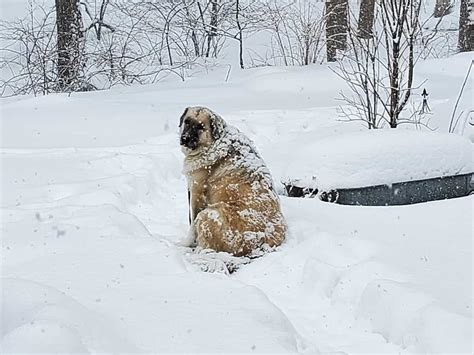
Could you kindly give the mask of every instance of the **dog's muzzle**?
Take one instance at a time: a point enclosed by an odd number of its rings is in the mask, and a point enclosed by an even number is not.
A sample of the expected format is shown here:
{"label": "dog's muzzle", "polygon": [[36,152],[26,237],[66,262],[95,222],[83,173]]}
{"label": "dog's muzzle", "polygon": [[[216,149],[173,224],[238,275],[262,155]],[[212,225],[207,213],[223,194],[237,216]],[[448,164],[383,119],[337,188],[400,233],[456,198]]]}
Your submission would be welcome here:
{"label": "dog's muzzle", "polygon": [[192,132],[186,131],[188,132],[183,132],[183,133],[180,138],[180,145],[189,149],[194,150],[198,147],[199,137],[197,133],[197,132],[193,134]]}

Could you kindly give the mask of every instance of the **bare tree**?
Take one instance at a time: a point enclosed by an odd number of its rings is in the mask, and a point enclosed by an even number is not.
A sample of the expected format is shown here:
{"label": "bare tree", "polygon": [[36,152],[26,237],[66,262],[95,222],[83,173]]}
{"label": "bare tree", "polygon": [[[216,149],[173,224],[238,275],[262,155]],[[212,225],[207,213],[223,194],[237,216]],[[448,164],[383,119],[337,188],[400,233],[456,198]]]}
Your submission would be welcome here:
{"label": "bare tree", "polygon": [[55,9],[51,7],[45,7],[29,2],[29,8],[28,15],[24,18],[20,18],[12,22],[0,22],[0,68],[2,72],[0,83],[0,96],[6,96],[28,94],[46,94],[57,89],[56,41],[55,20]]}
{"label": "bare tree", "polygon": [[[382,10],[385,15],[381,17],[384,28],[385,47],[388,60],[388,72],[390,81],[389,120],[390,128],[396,128],[398,124],[399,116],[410,98],[413,81],[415,36],[419,27],[419,14],[421,5],[421,1],[417,0],[391,0],[382,2]],[[407,77],[405,88],[401,87],[401,81],[406,73]],[[407,57],[406,66],[404,69],[401,62],[405,54]]]}
{"label": "bare tree", "polygon": [[82,66],[83,34],[82,19],[78,0],[55,0],[56,12],[57,38],[57,52],[58,58],[57,67],[59,80],[58,84],[61,91],[69,90],[73,90],[79,85],[80,79],[79,79]]}
{"label": "bare tree", "polygon": [[271,35],[269,47],[270,51],[266,58],[258,59],[264,64],[289,65],[308,65],[322,60],[324,39],[325,17],[324,3],[301,1],[295,1],[291,3],[283,4],[270,0],[261,3],[256,21],[260,25],[259,29],[262,29]]}
{"label": "bare tree", "polygon": [[240,1],[236,0],[235,5],[235,14],[236,24],[238,29],[237,36],[239,43],[239,59],[240,69],[244,69],[243,48],[243,29],[241,24],[240,15],[241,8],[240,7]]}
{"label": "bare tree", "polygon": [[[193,63],[194,58],[188,45],[189,38],[187,29],[181,25],[180,13],[185,13],[183,6],[175,10],[176,1],[163,2],[159,12],[150,3],[112,2],[102,0],[98,9],[91,0],[82,0],[81,7],[85,14],[84,18],[75,17],[76,22],[70,26],[71,31],[65,31],[64,23],[58,24],[57,17],[66,10],[61,7],[44,8],[41,1],[29,0],[31,8],[27,16],[14,21],[0,21],[0,67],[2,74],[0,81],[0,95],[35,94],[46,94],[50,92],[65,91],[90,90],[98,88],[108,88],[116,84],[149,83],[154,82],[171,73],[184,78],[184,70]],[[83,20],[85,29],[81,30]]]}
{"label": "bare tree", "polygon": [[89,18],[90,22],[89,26],[84,30],[87,31],[91,29],[94,29],[98,41],[100,41],[102,37],[102,28],[104,27],[108,29],[113,32],[116,29],[105,21],[106,12],[110,2],[110,0],[102,0],[99,10],[97,14],[93,14],[87,1],[88,0],[84,0],[81,4],[84,8],[85,12]]}
{"label": "bare tree", "polygon": [[[110,87],[117,84],[148,83],[154,82],[171,73],[177,75],[184,80],[187,71],[194,64],[209,66],[216,62],[211,57],[218,57],[228,40],[238,43],[238,61],[241,68],[245,66],[244,47],[251,56],[252,65],[307,65],[324,60],[325,39],[328,46],[328,60],[336,59],[336,51],[344,49],[347,41],[348,0],[309,1],[297,0],[285,3],[273,0],[171,0],[149,1],[71,0],[56,0],[52,11],[32,12],[30,18],[11,23],[1,22],[0,39],[5,39],[0,48],[3,54],[0,58],[2,73],[8,72],[0,86],[3,93],[45,93],[57,91],[69,91]],[[247,37],[257,32],[270,38],[265,55],[255,58],[259,54],[244,46]],[[383,24],[379,23],[378,30],[382,29]],[[38,0],[27,0],[33,4]],[[373,21],[367,20],[366,27]],[[330,55],[331,47],[335,52]],[[396,72],[397,66],[391,68]]]}
{"label": "bare tree", "polygon": [[435,8],[433,14],[435,18],[439,18],[444,16],[447,15],[452,12],[453,5],[450,0],[436,0]]}
{"label": "bare tree", "polygon": [[200,46],[196,30],[198,25],[198,21],[197,17],[193,15],[193,13],[190,9],[194,1],[192,0],[191,1],[187,0],[183,0],[184,10],[184,19],[183,23],[189,28],[189,36],[192,42],[194,50],[194,55],[198,58],[201,54]]}
{"label": "bare tree", "polygon": [[[341,61],[337,74],[345,80],[351,91],[352,95],[343,94],[343,99],[348,105],[343,114],[351,120],[360,120],[366,122],[369,128],[379,128],[387,124],[392,128],[396,128],[400,123],[415,121],[414,117],[400,117],[401,113],[407,106],[413,90],[414,69],[416,64],[415,51],[415,45],[421,29],[419,18],[421,0],[385,0],[377,4],[375,16],[376,23],[373,36],[369,38],[359,37],[352,28],[349,34],[352,52]],[[418,113],[414,109],[413,114]]]}
{"label": "bare tree", "polygon": [[461,0],[460,12],[459,27],[459,34],[458,47],[461,52],[472,51],[474,50],[474,0]]}
{"label": "bare tree", "polygon": [[224,44],[227,39],[235,40],[239,42],[239,61],[242,68],[244,67],[243,60],[244,60],[243,51],[244,33],[250,23],[249,18],[249,14],[253,5],[256,1],[246,1],[244,6],[240,0],[182,0],[186,4],[182,24],[175,24],[179,27],[184,25],[188,32],[187,36],[191,38],[195,56],[198,57],[202,56],[208,58],[213,57],[217,57]]}
{"label": "bare tree", "polygon": [[[220,7],[219,0],[210,0],[211,7],[210,14],[210,20],[207,33],[207,44],[206,57],[209,57],[212,43],[214,39],[217,35],[218,25],[218,19]],[[214,51],[214,56],[217,56],[216,51]],[[200,6],[201,15],[202,15],[202,11]],[[200,4],[199,1],[198,4]]]}
{"label": "bare tree", "polygon": [[290,18],[291,23],[290,27],[297,41],[297,52],[300,59],[300,64],[307,65],[315,63],[322,48],[323,35],[324,31],[325,16],[324,12],[319,10],[316,6],[309,4],[302,4],[298,11],[294,11],[294,14]]}

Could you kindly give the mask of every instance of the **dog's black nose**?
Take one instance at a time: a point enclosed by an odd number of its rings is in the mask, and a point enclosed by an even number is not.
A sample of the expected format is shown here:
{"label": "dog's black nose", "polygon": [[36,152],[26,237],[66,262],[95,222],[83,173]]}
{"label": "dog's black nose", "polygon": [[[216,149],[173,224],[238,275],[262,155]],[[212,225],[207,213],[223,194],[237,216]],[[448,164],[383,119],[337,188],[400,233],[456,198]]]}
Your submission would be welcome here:
{"label": "dog's black nose", "polygon": [[191,137],[187,135],[183,135],[180,139],[180,145],[190,149],[193,150],[197,148],[198,142],[198,138],[196,137]]}
{"label": "dog's black nose", "polygon": [[180,144],[183,146],[193,150],[196,149],[199,141],[199,130],[195,124],[188,124],[183,128],[180,139]]}

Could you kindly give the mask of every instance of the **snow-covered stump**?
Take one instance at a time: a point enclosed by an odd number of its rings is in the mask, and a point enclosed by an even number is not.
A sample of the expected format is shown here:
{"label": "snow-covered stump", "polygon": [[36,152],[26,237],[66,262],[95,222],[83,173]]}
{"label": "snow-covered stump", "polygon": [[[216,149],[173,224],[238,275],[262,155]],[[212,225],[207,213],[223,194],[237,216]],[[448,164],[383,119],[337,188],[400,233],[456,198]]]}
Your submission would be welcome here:
{"label": "snow-covered stump", "polygon": [[324,201],[348,205],[365,205],[369,206],[402,205],[467,196],[474,192],[474,179],[473,144],[458,135],[408,131],[387,131],[372,131],[342,136],[331,140],[325,139],[314,143],[310,151],[317,152],[310,160],[299,158],[306,156],[296,151],[284,180],[287,194],[291,197],[318,197]]}

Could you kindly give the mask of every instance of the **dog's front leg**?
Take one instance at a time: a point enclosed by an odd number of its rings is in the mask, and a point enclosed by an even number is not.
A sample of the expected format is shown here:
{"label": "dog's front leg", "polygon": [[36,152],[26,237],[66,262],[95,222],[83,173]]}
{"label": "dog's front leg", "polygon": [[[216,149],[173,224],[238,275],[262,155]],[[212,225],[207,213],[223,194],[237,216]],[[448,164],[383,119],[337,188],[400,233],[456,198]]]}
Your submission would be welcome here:
{"label": "dog's front leg", "polygon": [[192,183],[188,190],[189,217],[190,227],[187,235],[185,239],[181,241],[180,245],[187,246],[191,246],[195,243],[196,239],[195,220],[197,216],[206,206],[206,196],[205,198],[206,189],[200,184]]}
{"label": "dog's front leg", "polygon": [[189,224],[191,225],[193,220],[192,218],[191,201],[191,192],[188,187],[187,193],[188,197],[188,216]]}
{"label": "dog's front leg", "polygon": [[196,238],[194,230],[192,212],[191,192],[189,188],[188,188],[187,192],[188,200],[188,218],[190,226],[186,237],[179,242],[182,246],[191,247],[195,242]]}
{"label": "dog's front leg", "polygon": [[207,199],[206,197],[207,187],[205,184],[194,181],[190,187],[190,191],[191,219],[191,225],[193,225],[196,218],[199,213],[207,207]]}
{"label": "dog's front leg", "polygon": [[190,226],[187,234],[185,238],[184,238],[178,243],[181,245],[187,247],[191,247],[195,242],[196,238],[194,225],[193,221],[194,221],[193,213],[192,198],[192,194],[190,189],[188,188],[187,192],[188,198],[188,218]]}

